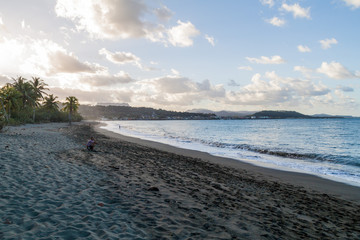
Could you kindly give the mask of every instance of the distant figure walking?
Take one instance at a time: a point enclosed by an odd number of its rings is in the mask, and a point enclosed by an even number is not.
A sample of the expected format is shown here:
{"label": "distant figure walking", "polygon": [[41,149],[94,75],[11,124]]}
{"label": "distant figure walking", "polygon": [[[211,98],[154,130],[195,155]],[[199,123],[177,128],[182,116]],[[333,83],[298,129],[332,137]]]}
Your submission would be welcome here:
{"label": "distant figure walking", "polygon": [[91,137],[86,146],[88,147],[86,148],[90,151],[94,151],[94,147],[96,143],[97,144],[94,138],[95,137]]}

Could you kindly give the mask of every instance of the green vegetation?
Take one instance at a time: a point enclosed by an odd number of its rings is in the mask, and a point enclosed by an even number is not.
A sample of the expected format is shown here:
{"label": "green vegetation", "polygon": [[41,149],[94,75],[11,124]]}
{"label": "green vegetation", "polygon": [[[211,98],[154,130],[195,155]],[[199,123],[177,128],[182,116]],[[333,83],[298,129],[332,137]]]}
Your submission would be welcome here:
{"label": "green vegetation", "polygon": [[168,111],[160,109],[156,109],[143,107],[117,106],[95,106],[81,105],[79,109],[80,114],[86,119],[96,120],[105,118],[111,120],[198,120],[217,119],[216,115],[214,114],[195,113],[185,112]]}
{"label": "green vegetation", "polygon": [[47,85],[41,78],[33,77],[30,81],[20,76],[19,78],[13,79],[13,83],[8,83],[0,89],[0,130],[6,125],[14,125],[28,123],[51,122],[64,122],[69,121],[70,125],[72,121],[80,121],[82,118],[77,111],[79,104],[77,97],[72,96],[67,98],[61,111],[59,106],[61,103],[57,101],[57,97],[52,94],[48,94],[44,91],[48,90]]}
{"label": "green vegetation", "polygon": [[275,119],[294,118],[311,118],[311,116],[306,115],[293,111],[261,111],[249,116],[249,118],[256,118]]}

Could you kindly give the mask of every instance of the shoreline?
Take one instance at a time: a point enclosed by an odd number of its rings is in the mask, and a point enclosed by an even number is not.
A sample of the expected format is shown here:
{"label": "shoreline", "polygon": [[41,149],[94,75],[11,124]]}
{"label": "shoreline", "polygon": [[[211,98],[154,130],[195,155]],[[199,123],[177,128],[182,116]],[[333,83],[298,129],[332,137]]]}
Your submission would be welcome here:
{"label": "shoreline", "polygon": [[217,156],[212,155],[208,153],[195,150],[181,148],[162,143],[157,142],[124,135],[101,128],[102,123],[97,123],[94,127],[96,131],[107,136],[140,145],[185,156],[188,157],[198,158],[202,160],[228,167],[254,172],[256,174],[261,174],[273,180],[279,181],[285,184],[291,184],[311,190],[314,190],[325,194],[329,194],[341,197],[347,200],[360,201],[360,187],[329,179],[310,174],[276,169],[259,166],[243,161],[235,159]]}

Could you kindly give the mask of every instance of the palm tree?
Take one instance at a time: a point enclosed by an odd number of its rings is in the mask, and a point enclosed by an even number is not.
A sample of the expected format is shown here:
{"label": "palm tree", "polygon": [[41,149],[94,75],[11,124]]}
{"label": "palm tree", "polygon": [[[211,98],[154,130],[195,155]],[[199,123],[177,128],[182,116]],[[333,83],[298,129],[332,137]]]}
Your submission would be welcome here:
{"label": "palm tree", "polygon": [[4,111],[4,115],[8,121],[11,116],[11,111],[19,108],[20,104],[21,97],[22,97],[20,92],[15,89],[15,88],[8,84],[9,85],[5,85],[4,87],[0,89],[0,95],[2,107]]}
{"label": "palm tree", "polygon": [[45,100],[43,104],[43,108],[50,111],[58,111],[59,107],[58,105],[59,103],[56,99],[59,97],[52,95],[54,94],[51,94],[46,97],[45,96]]}
{"label": "palm tree", "polygon": [[13,84],[14,88],[20,92],[22,96],[22,107],[24,110],[26,106],[29,105],[34,105],[34,99],[32,98],[33,92],[33,88],[31,84],[24,78],[20,76],[16,79],[13,78],[14,82]]}
{"label": "palm tree", "polygon": [[32,81],[29,83],[32,85],[33,91],[33,98],[37,103],[38,106],[39,104],[38,100],[42,100],[44,99],[44,95],[46,95],[48,94],[44,91],[50,89],[46,88],[47,84],[43,82],[45,81],[43,80],[38,77],[32,77]]}
{"label": "palm tree", "polygon": [[40,106],[40,102],[39,101],[44,99],[44,95],[46,95],[48,94],[44,92],[44,90],[48,90],[50,89],[46,88],[47,84],[45,84],[43,80],[38,77],[32,77],[32,81],[30,83],[32,87],[32,94],[33,112],[33,122],[35,122],[35,114],[36,108]]}
{"label": "palm tree", "polygon": [[79,106],[80,105],[77,98],[73,96],[70,96],[66,98],[65,107],[64,106],[63,110],[69,113],[69,125],[71,125],[72,115],[74,113],[76,113]]}

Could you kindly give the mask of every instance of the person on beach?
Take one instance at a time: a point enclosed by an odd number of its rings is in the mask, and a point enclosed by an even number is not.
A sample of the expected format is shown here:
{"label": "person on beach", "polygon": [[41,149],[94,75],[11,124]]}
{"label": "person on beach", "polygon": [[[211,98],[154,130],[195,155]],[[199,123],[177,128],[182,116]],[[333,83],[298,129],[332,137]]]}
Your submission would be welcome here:
{"label": "person on beach", "polygon": [[94,137],[91,137],[86,146],[88,147],[86,148],[90,151],[94,151],[94,147],[96,143]]}

